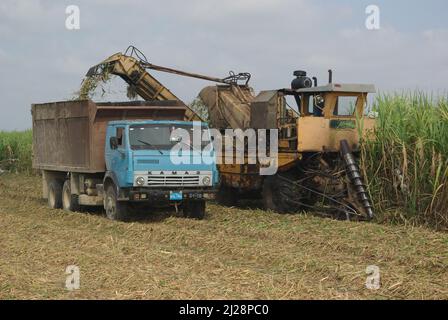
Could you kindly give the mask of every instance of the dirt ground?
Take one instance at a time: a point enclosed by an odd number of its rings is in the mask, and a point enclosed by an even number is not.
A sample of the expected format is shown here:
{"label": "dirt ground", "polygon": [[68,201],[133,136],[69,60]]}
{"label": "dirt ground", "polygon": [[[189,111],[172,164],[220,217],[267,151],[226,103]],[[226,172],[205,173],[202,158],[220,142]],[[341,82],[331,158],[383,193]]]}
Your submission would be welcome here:
{"label": "dirt ground", "polygon": [[[208,206],[206,219],[202,221],[184,219],[173,211],[151,213],[130,223],[108,221],[100,209],[96,212],[70,213],[59,210],[50,210],[40,198],[41,182],[39,177],[2,174],[0,180],[0,299],[180,299],[412,299],[448,299],[448,234],[421,228],[335,221],[306,215],[280,215],[255,209],[225,208],[212,203]],[[80,267],[80,290],[68,291],[65,287],[66,269],[70,264]],[[374,290],[366,289],[366,267],[375,264],[380,270],[380,289]]]}

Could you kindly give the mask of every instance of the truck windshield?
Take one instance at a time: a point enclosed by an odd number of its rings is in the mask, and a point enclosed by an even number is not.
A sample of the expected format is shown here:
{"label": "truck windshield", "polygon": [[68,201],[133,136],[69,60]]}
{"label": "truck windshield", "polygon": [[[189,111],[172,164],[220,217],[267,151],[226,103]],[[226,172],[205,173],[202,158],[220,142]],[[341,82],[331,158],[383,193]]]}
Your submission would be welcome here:
{"label": "truck windshield", "polygon": [[[194,129],[193,125],[183,125],[161,124],[144,124],[142,125],[132,125],[129,130],[129,136],[131,148],[135,150],[141,149],[168,150],[172,148],[176,144],[180,141],[172,138],[172,132],[178,129],[183,129],[190,134],[190,141],[181,140],[192,148],[193,142],[193,133]],[[204,131],[208,132],[208,128],[204,126],[201,126],[201,136]],[[201,147],[209,143],[206,141],[201,143]]]}

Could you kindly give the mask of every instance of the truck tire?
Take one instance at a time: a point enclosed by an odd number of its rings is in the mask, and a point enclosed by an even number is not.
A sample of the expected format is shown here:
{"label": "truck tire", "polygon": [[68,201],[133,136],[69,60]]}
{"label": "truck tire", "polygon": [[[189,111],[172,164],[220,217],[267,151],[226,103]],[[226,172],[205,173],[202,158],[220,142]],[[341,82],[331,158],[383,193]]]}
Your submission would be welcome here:
{"label": "truck tire", "polygon": [[204,200],[198,200],[194,201],[186,201],[183,206],[183,213],[186,218],[190,218],[200,220],[204,219],[205,215],[205,210],[206,206]]}
{"label": "truck tire", "polygon": [[127,207],[126,203],[117,200],[117,196],[116,189],[113,185],[109,185],[106,190],[104,201],[104,208],[106,212],[107,217],[112,220],[123,221],[128,221],[129,215],[127,211]]}
{"label": "truck tire", "polygon": [[70,180],[66,180],[64,183],[62,191],[62,206],[64,210],[69,211],[79,211],[80,208],[79,203],[78,195],[74,194],[71,193],[71,185]]}
{"label": "truck tire", "polygon": [[216,200],[219,204],[223,206],[230,207],[237,205],[236,192],[237,191],[232,188],[225,186],[220,186],[216,196]]}
{"label": "truck tire", "polygon": [[62,185],[61,181],[54,179],[53,179],[49,182],[48,189],[48,204],[49,208],[54,209],[58,209],[62,208]]}

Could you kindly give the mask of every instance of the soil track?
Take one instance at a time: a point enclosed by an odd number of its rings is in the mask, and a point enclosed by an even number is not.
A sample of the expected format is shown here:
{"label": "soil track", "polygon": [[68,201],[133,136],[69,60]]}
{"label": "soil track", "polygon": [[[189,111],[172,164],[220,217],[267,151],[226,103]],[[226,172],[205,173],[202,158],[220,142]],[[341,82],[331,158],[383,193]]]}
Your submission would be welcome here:
{"label": "soil track", "polygon": [[[414,227],[341,222],[303,215],[281,215],[254,209],[238,209],[209,205],[206,220],[198,221],[185,219],[173,212],[159,212],[131,223],[120,223],[107,220],[101,212],[69,213],[59,210],[49,210],[40,198],[41,182],[38,176],[0,175],[0,298],[53,299],[91,298],[146,299],[280,299],[413,298],[448,299],[448,234]],[[69,265],[78,265],[81,273],[81,289],[70,292],[65,289],[65,268]],[[366,269],[370,264],[380,267],[381,289],[374,291],[365,288]]]}

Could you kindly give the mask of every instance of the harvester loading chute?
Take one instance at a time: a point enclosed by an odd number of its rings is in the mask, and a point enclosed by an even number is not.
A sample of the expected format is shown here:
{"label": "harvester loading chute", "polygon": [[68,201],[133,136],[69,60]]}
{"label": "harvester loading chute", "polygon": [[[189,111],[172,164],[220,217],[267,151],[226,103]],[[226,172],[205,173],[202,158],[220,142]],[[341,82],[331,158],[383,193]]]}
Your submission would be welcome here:
{"label": "harvester loading chute", "polygon": [[86,76],[91,77],[106,71],[112,74],[120,76],[125,82],[127,82],[131,89],[146,101],[152,101],[156,100],[161,101],[165,101],[169,100],[182,102],[185,107],[185,120],[190,121],[203,121],[200,117],[167,88],[146,71],[140,62],[134,57],[125,55],[121,53],[117,53],[95,66],[90,68]]}
{"label": "harvester loading chute", "polygon": [[100,74],[106,70],[110,73],[119,76],[130,85],[135,87],[136,91],[143,99],[152,101],[157,100],[161,101],[168,100],[182,101],[177,97],[171,91],[160,83],[160,82],[150,75],[134,57],[128,56],[121,53],[116,53],[99,64],[90,68],[86,76],[89,77]]}
{"label": "harvester loading chute", "polygon": [[[134,91],[145,100],[150,101],[158,100],[163,101],[167,100],[182,101],[167,88],[146,71],[149,69],[189,77],[225,84],[236,85],[240,82],[245,82],[246,86],[250,78],[250,73],[242,73],[236,74],[231,71],[229,76],[225,78],[215,78],[156,65],[148,62],[146,57],[140,50],[130,45],[124,53],[116,53],[99,64],[90,68],[86,75],[88,78],[105,72],[120,76],[130,87]],[[186,121],[203,121],[200,117],[184,103],[186,109],[185,114]]]}

